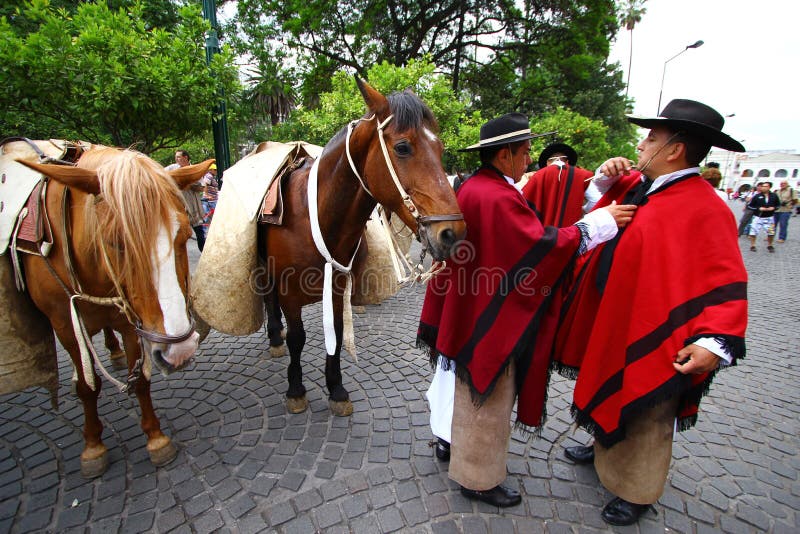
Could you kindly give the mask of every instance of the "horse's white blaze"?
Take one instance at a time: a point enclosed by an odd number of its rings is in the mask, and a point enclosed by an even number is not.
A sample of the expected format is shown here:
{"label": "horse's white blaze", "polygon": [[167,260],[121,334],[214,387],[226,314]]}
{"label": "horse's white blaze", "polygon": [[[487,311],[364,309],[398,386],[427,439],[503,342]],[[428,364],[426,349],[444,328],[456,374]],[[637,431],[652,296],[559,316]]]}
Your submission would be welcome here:
{"label": "horse's white blaze", "polygon": [[173,214],[170,231],[162,225],[158,236],[157,247],[157,260],[154,271],[154,285],[157,289],[158,297],[164,320],[165,334],[176,335],[184,333],[190,328],[190,322],[187,312],[186,301],[177,277],[175,252],[173,245],[179,226],[177,219]]}
{"label": "horse's white blaze", "polygon": [[425,126],[424,131],[428,138],[432,141],[438,141],[438,137],[431,130],[426,127]]}

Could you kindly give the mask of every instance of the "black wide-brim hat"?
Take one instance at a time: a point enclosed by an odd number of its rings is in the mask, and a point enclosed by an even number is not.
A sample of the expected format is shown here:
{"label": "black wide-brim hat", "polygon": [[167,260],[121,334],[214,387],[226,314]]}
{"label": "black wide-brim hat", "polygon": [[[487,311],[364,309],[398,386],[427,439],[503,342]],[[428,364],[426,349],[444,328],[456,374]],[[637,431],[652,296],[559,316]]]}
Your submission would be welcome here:
{"label": "black wide-brim hat", "polygon": [[645,128],[666,127],[675,131],[682,131],[707,141],[713,146],[736,152],[742,152],[746,150],[742,144],[723,132],[724,117],[711,107],[696,101],[684,99],[675,99],[668,103],[657,118],[648,118],[628,116],[628,121]]}
{"label": "black wide-brim hat", "polygon": [[513,112],[491,120],[485,123],[480,130],[480,140],[478,143],[459,150],[461,152],[475,151],[483,148],[513,143],[537,137],[531,133],[530,124],[527,116],[521,113]]}
{"label": "black wide-brim hat", "polygon": [[570,165],[575,167],[578,157],[576,151],[569,145],[562,143],[552,143],[543,149],[538,158],[538,165],[540,169],[545,167],[547,165],[547,161],[554,153],[562,153],[566,156]]}

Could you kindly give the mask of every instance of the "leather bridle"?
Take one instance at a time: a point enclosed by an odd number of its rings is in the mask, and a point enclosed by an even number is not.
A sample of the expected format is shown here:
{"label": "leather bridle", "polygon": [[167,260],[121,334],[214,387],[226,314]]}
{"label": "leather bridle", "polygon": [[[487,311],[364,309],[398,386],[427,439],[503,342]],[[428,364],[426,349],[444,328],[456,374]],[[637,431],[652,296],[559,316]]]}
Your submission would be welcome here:
{"label": "leather bridle", "polygon": [[350,150],[350,138],[353,131],[359,122],[376,120],[376,127],[385,162],[391,177],[404,205],[418,225],[427,225],[437,222],[456,221],[463,220],[463,214],[422,215],[401,183],[390,158],[384,135],[384,130],[394,116],[390,115],[382,122],[378,122],[374,114],[369,118],[363,118],[352,121],[348,124],[345,147],[348,161],[352,170],[359,182],[362,188],[370,197],[374,197],[359,173],[352,158]]}

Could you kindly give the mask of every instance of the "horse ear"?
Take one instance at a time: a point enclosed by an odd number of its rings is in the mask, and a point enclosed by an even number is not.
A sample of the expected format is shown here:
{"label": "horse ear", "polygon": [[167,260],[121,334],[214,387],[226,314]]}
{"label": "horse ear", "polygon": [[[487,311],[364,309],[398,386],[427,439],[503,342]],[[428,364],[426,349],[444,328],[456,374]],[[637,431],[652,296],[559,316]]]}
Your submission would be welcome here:
{"label": "horse ear", "polygon": [[44,164],[33,163],[22,159],[16,159],[17,162],[66,185],[72,187],[90,194],[96,195],[100,193],[100,182],[98,177],[96,171],[78,167],[64,165]]}
{"label": "horse ear", "polygon": [[208,159],[200,163],[192,165],[190,165],[167,171],[173,178],[180,189],[186,189],[187,187],[201,178],[207,173],[210,165],[216,161],[213,159]]}
{"label": "horse ear", "polygon": [[382,119],[389,115],[389,104],[386,97],[357,76],[355,76],[356,83],[367,105],[368,109]]}

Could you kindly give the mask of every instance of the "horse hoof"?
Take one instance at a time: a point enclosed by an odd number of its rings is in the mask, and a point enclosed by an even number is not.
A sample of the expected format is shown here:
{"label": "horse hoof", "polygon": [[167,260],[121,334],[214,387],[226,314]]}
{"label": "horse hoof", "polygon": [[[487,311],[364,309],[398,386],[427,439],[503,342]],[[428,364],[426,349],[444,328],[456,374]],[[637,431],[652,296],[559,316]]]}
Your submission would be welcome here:
{"label": "horse hoof", "polygon": [[355,305],[351,308],[353,313],[362,314],[366,313],[366,307],[361,305]]}
{"label": "horse hoof", "polygon": [[306,411],[308,407],[308,402],[305,396],[301,397],[287,397],[286,404],[288,412],[294,414],[302,413]]}
{"label": "horse hoof", "polygon": [[287,355],[286,345],[284,344],[277,346],[269,346],[269,354],[271,358],[278,358],[283,357]]}
{"label": "horse hoof", "polygon": [[331,411],[335,416],[344,417],[350,416],[353,412],[353,406],[350,400],[342,401],[337,401],[329,400],[329,406]]}
{"label": "horse hoof", "polygon": [[171,462],[177,455],[177,448],[165,435],[166,442],[157,448],[151,449],[148,443],[148,451],[152,464],[157,467],[163,466]]}
{"label": "horse hoof", "polygon": [[81,465],[81,474],[83,478],[90,479],[101,476],[106,470],[108,466],[108,455],[104,446],[101,453],[94,457],[84,457],[88,454],[85,450],[80,459]]}
{"label": "horse hoof", "polygon": [[111,364],[114,369],[127,369],[127,363],[126,354],[122,349],[117,351],[111,352],[110,356]]}

